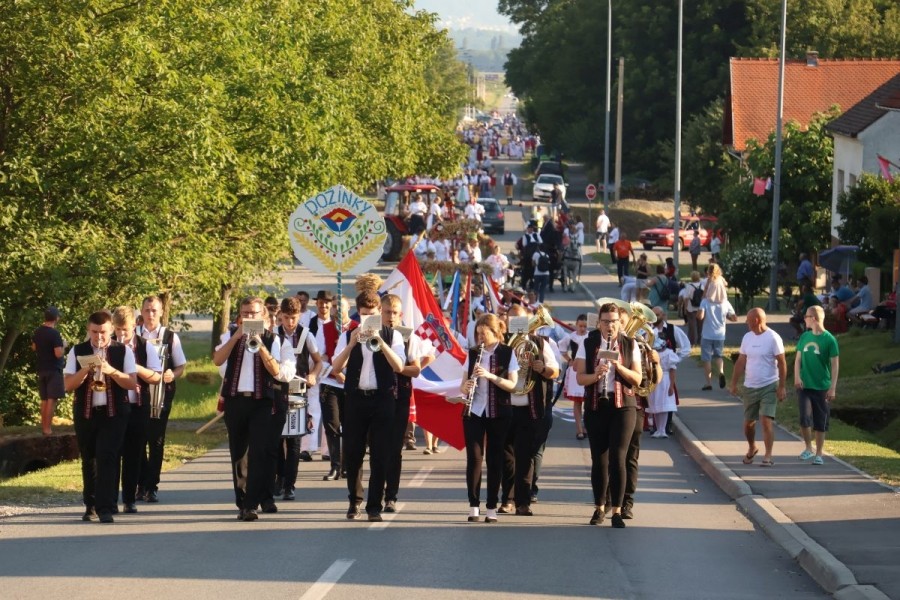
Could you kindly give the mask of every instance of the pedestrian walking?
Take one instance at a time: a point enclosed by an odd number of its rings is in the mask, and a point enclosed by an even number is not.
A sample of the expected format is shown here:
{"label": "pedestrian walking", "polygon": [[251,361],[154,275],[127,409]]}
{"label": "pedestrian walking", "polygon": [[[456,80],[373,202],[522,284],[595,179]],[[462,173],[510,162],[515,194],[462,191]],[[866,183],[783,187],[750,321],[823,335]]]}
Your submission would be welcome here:
{"label": "pedestrian walking", "polygon": [[[824,465],[822,453],[830,415],[830,403],[834,401],[839,369],[839,347],[837,341],[832,334],[824,329],[824,309],[820,306],[810,306],[806,311],[805,317],[807,328],[798,341],[794,367],[794,381],[797,390],[801,433],[806,447],[800,455],[801,460],[811,460],[813,465]],[[812,435],[815,431],[816,450],[812,451]]]}

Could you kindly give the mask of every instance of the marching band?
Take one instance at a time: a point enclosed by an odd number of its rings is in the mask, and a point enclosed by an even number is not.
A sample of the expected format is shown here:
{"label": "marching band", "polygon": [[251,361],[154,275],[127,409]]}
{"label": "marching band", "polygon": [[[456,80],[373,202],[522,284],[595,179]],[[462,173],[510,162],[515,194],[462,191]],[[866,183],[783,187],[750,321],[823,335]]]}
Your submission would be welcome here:
{"label": "marching band", "polygon": [[[237,520],[256,521],[261,513],[277,512],[276,499],[294,501],[302,436],[324,436],[322,457],[330,462],[324,481],[346,480],[349,504],[347,519],[361,519],[363,503],[368,521],[381,522],[383,512],[396,512],[414,381],[435,358],[435,347],[404,325],[402,298],[390,293],[379,295],[377,277],[358,282],[354,319],[336,318],[333,294],[321,289],[315,297],[316,310],[307,312],[298,297],[289,297],[269,307],[258,296],[242,299],[238,317],[212,356],[223,378],[219,399],[228,433]],[[465,446],[468,522],[498,523],[498,514],[533,515],[542,454],[552,423],[553,404],[562,393],[583,403],[583,423],[577,423],[578,439],[589,439],[594,510],[588,523],[601,525],[610,512],[613,528],[623,528],[632,514],[640,437],[645,421],[643,411],[662,372],[653,341],[657,317],[644,306],[610,298],[600,299],[596,314],[580,315],[572,334],[562,338],[563,349],[546,333],[558,323],[545,307],[508,291],[497,315],[478,301],[470,339],[448,330],[468,348],[460,375],[459,397],[446,400],[463,404],[459,414]],[[65,390],[75,392],[76,431],[83,461],[85,519],[110,523],[118,509],[119,482],[125,513],[137,513],[135,500],[145,500],[159,480],[146,472],[145,451],[153,419],[153,389],[161,387],[166,415],[172,403],[164,389],[174,366],[182,375],[185,361],[179,344],[172,363],[173,334],[155,320],[136,330],[133,309],[121,306],[112,314],[104,310],[89,316],[89,340],[72,348],[65,371]],[[482,465],[487,464],[486,513],[481,513]],[[309,413],[312,400],[321,408],[322,433]],[[149,296],[144,305],[153,317],[159,298]],[[363,469],[368,453],[368,495],[364,497]]]}

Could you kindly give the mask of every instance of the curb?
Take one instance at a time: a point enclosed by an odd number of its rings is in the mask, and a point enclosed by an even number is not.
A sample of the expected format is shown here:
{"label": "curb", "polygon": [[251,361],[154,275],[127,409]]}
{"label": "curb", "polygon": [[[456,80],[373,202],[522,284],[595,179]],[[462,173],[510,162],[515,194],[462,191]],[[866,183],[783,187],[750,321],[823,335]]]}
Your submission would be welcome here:
{"label": "curb", "polygon": [[[786,515],[764,496],[754,494],[752,488],[735,473],[699,439],[684,423],[678,415],[673,415],[673,422],[680,444],[686,452],[711,479],[730,497],[735,500],[740,510],[772,540],[784,549],[816,583],[838,600],[890,600],[887,596],[873,585],[860,585],[851,570],[821,545],[811,538]],[[597,297],[582,283],[578,281],[578,286],[595,303]]]}

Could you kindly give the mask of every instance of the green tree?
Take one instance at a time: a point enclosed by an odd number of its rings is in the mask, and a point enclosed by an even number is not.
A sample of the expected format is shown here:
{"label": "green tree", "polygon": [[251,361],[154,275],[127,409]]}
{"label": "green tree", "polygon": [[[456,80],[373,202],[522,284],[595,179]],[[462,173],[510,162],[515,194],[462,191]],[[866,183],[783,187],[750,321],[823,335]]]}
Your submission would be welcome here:
{"label": "green tree", "polygon": [[872,265],[885,266],[890,263],[893,249],[898,248],[898,235],[900,235],[900,178],[892,183],[876,175],[864,173],[857,180],[855,185],[838,196],[837,208],[842,218],[842,223],[837,227],[842,243],[860,246],[860,259]]}

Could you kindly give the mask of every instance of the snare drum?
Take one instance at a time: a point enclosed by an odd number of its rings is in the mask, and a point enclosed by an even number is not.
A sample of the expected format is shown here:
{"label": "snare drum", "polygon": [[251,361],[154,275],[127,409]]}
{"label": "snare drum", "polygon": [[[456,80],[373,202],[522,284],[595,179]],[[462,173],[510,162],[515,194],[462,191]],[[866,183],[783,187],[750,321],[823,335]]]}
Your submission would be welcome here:
{"label": "snare drum", "polygon": [[307,418],[308,404],[306,396],[300,396],[290,395],[288,398],[288,409],[282,435],[282,437],[300,437],[307,434]]}

